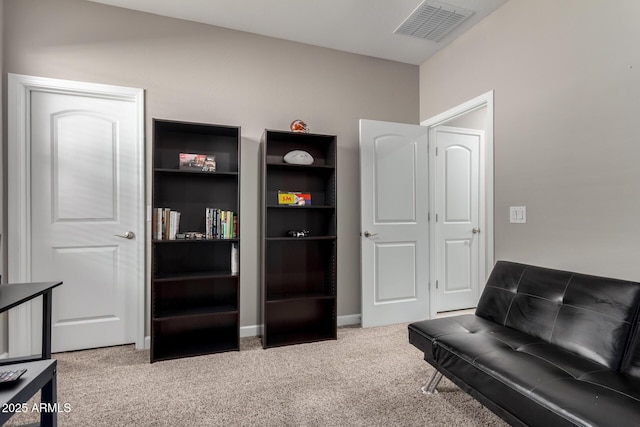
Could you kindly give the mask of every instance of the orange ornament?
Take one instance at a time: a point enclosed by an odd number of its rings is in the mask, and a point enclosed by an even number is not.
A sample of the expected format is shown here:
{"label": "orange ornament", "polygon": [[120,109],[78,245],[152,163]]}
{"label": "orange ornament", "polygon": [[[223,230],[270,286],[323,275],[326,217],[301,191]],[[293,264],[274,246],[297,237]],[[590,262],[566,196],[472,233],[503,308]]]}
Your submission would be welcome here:
{"label": "orange ornament", "polygon": [[298,119],[291,122],[290,127],[291,131],[296,132],[301,132],[308,133],[309,131],[308,126],[301,120]]}

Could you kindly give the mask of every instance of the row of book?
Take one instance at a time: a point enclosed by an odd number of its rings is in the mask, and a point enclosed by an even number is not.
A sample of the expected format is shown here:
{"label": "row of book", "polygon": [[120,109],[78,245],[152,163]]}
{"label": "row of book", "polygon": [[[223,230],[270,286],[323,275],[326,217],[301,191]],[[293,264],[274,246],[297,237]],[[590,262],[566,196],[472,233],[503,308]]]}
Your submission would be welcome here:
{"label": "row of book", "polygon": [[205,208],[205,239],[229,239],[238,237],[238,215],[232,211],[223,210],[214,208]]}
{"label": "row of book", "polygon": [[152,227],[153,239],[158,240],[197,239],[229,239],[238,237],[238,215],[232,211],[210,208],[205,209],[205,233],[189,231],[180,233],[180,224],[181,212],[167,208],[154,208],[152,212]]}
{"label": "row of book", "polygon": [[179,231],[179,226],[181,214],[180,212],[166,208],[154,208],[152,212],[152,228],[153,238],[159,240],[175,240],[176,236]]}

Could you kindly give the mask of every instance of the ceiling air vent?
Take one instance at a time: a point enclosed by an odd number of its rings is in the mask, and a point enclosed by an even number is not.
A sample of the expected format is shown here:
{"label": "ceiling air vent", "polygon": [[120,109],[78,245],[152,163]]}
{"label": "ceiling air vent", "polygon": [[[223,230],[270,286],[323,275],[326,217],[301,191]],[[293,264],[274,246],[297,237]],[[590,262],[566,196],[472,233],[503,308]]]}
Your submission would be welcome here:
{"label": "ceiling air vent", "polygon": [[393,33],[407,35],[437,42],[459,25],[475,12],[461,7],[434,0],[424,0],[413,12]]}

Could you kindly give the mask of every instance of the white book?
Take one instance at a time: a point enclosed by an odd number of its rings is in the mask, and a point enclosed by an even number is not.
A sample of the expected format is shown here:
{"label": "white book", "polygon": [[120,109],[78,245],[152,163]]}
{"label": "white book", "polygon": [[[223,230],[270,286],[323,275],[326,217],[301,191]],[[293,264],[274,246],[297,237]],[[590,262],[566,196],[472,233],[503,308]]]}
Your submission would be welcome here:
{"label": "white book", "polygon": [[158,241],[162,239],[163,229],[163,217],[164,209],[162,208],[156,208],[156,215],[157,217],[156,222],[155,237]]}
{"label": "white book", "polygon": [[231,273],[235,275],[239,273],[239,257],[238,244],[234,242],[231,246]]}
{"label": "white book", "polygon": [[178,221],[177,217],[179,212],[171,210],[169,216],[169,234],[168,239],[171,240],[175,240],[176,235],[177,231],[177,221]]}

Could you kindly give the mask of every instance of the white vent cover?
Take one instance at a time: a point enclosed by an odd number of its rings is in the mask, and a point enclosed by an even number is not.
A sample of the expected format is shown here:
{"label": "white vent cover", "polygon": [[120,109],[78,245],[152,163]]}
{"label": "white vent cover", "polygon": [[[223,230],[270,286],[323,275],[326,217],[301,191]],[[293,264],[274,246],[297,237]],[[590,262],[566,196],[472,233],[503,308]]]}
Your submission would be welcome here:
{"label": "white vent cover", "polygon": [[470,10],[435,0],[424,0],[413,12],[393,33],[402,34],[425,39],[437,42],[441,39],[475,12]]}

